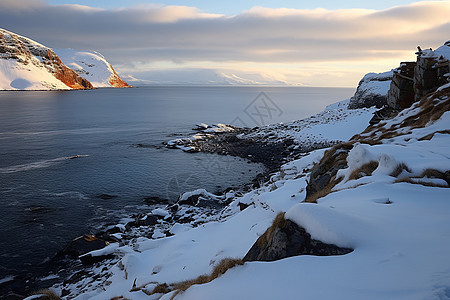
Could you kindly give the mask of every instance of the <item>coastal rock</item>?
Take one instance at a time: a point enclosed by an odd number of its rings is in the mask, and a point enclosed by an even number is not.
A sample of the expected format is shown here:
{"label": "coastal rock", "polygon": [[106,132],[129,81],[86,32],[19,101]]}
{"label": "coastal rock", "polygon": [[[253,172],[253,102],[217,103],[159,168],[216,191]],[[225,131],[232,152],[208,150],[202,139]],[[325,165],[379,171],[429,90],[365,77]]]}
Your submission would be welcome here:
{"label": "coastal rock", "polygon": [[129,222],[125,225],[125,227],[127,230],[133,227],[146,226],[152,226],[157,224],[159,219],[160,219],[160,216],[149,214],[144,216],[140,215],[133,221]]}
{"label": "coastal rock", "polygon": [[108,245],[108,242],[90,235],[86,235],[78,237],[71,242],[62,250],[56,256],[69,256],[73,258],[77,258],[82,255],[92,251],[101,249]]}
{"label": "coastal rock", "polygon": [[179,198],[176,204],[182,205],[186,205],[202,207],[206,207],[217,208],[224,206],[223,200],[226,198],[223,196],[219,196],[208,192],[204,189],[198,189],[193,191],[183,193]]}
{"label": "coastal rock", "polygon": [[304,229],[293,222],[284,218],[284,214],[279,214],[274,221],[272,225],[255,243],[244,257],[242,261],[273,261],[289,257],[301,255],[329,256],[332,255],[342,255],[350,253],[353,249],[339,247],[331,244],[327,244],[317,240],[312,239],[310,235]]}
{"label": "coastal rock", "polygon": [[393,76],[393,71],[389,71],[382,73],[369,73],[364,76],[359,83],[356,91],[353,97],[351,97],[348,107],[349,109],[353,109],[376,106],[378,108],[383,107],[387,102],[387,94],[389,90],[391,81]]}

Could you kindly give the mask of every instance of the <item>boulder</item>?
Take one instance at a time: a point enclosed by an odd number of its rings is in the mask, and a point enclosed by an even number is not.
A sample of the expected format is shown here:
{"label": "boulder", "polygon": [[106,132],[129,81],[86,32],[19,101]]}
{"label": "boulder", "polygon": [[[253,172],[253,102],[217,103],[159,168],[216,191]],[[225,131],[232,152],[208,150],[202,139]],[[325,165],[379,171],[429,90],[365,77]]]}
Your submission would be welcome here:
{"label": "boulder", "polygon": [[101,249],[108,245],[106,241],[95,237],[91,235],[84,235],[77,238],[72,241],[62,250],[56,256],[65,256],[67,255],[73,258],[77,258],[82,255],[92,251]]}
{"label": "boulder", "polygon": [[310,234],[307,233],[306,230],[290,220],[286,220],[283,214],[279,214],[274,221],[273,225],[259,238],[244,257],[242,261],[273,261],[289,257],[301,255],[329,256],[332,255],[342,255],[350,253],[353,249],[339,247],[335,245],[325,243],[311,238]]}
{"label": "boulder", "polygon": [[347,162],[346,160],[348,153],[353,147],[353,143],[342,143],[332,147],[332,148],[326,151],[321,161],[312,168],[308,184],[306,188],[306,201],[313,202],[318,198],[318,194],[327,192],[332,186],[337,174],[338,170],[343,169],[347,167]]}

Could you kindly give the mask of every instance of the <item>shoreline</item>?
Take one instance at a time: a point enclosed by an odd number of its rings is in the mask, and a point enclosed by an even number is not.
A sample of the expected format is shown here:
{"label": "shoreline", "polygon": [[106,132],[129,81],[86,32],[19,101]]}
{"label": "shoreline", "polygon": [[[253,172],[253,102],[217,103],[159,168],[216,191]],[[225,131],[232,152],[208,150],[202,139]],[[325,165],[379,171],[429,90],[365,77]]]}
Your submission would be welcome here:
{"label": "shoreline", "polygon": [[[107,224],[93,235],[94,239],[110,243],[119,247],[131,247],[133,242],[145,237],[157,239],[174,235],[174,224],[179,223],[177,227],[190,228],[225,218],[235,213],[224,208],[234,200],[250,192],[255,191],[269,181],[277,171],[282,172],[281,165],[296,159],[313,150],[329,147],[340,141],[331,139],[327,136],[318,136],[314,129],[316,125],[332,128],[335,123],[358,115],[367,116],[371,110],[344,111],[342,107],[347,106],[343,101],[331,108],[326,108],[323,112],[305,119],[286,124],[276,124],[252,128],[239,128],[228,125],[219,126],[222,130],[207,125],[194,129],[194,136],[170,141],[165,143],[166,148],[176,148],[189,152],[198,152],[215,153],[221,155],[231,155],[264,164],[266,170],[249,183],[223,189],[217,196],[202,189],[180,195],[179,199],[186,195],[181,203],[171,204],[165,199],[154,197],[148,197],[148,209],[135,215],[129,215],[127,220],[114,224]],[[93,284],[103,284],[94,281],[100,278],[108,278],[108,273],[102,273],[101,269],[106,270],[121,259],[120,254],[113,257],[114,250],[104,244],[86,267],[77,257],[96,249],[90,248],[69,258],[59,255],[44,264],[39,274],[24,274],[25,278],[15,278],[10,284],[6,283],[8,287],[15,283],[16,288],[11,290],[24,293],[24,288],[15,281],[30,282],[27,293],[49,287],[70,288],[83,281],[83,286],[89,286],[86,282]],[[88,290],[74,290],[72,295],[85,292]],[[238,209],[244,210],[247,206],[244,202]],[[145,145],[135,144],[134,147],[145,147]],[[85,236],[89,241],[93,238]],[[77,240],[83,241],[83,236]]]}
{"label": "shoreline", "polygon": [[[97,257],[93,257],[80,261],[79,257],[89,252],[104,249],[113,244],[128,245],[134,239],[144,236],[153,236],[156,232],[170,236],[174,234],[168,230],[176,223],[184,224],[195,222],[195,227],[220,217],[220,213],[235,197],[259,188],[263,183],[267,182],[274,173],[279,171],[283,164],[313,150],[328,147],[328,144],[305,152],[290,139],[279,142],[270,142],[259,139],[240,138],[239,136],[253,132],[258,129],[239,128],[235,127],[233,131],[225,132],[205,133],[202,139],[195,139],[191,146],[199,150],[185,152],[200,152],[239,157],[255,163],[260,163],[264,165],[264,171],[258,174],[248,183],[239,183],[234,187],[223,187],[219,193],[213,194],[201,189],[181,194],[176,202],[172,203],[167,199],[150,196],[143,200],[148,209],[140,214],[129,214],[127,224],[101,225],[102,229],[90,235],[85,235],[75,239],[65,245],[61,245],[61,250],[55,255],[41,265],[35,267],[35,273],[21,272],[10,281],[3,283],[12,296],[16,295],[20,299],[38,290],[48,288],[56,284],[67,284],[74,283],[82,278],[90,278],[89,273],[95,264],[104,265],[110,265],[117,262],[121,258],[110,253]],[[97,247],[90,247],[90,242],[85,239],[92,239],[97,242]],[[177,147],[171,146],[167,143],[163,143],[167,148],[181,151]],[[206,214],[210,215],[210,219],[204,220],[197,217]],[[185,200],[182,195],[193,194]],[[199,129],[197,134],[204,134]]]}
{"label": "shoreline", "polygon": [[[48,260],[39,265],[33,267],[34,271],[22,271],[12,276],[10,280],[0,283],[1,288],[8,293],[4,295],[21,299],[39,290],[51,287],[55,284],[74,282],[85,275],[89,277],[89,271],[95,263],[101,262],[100,265],[116,262],[118,258],[110,254],[105,255],[98,259],[86,260],[87,264],[80,261],[78,257],[96,249],[89,247],[87,243],[76,243],[84,240],[82,238],[91,237],[95,240],[102,242],[96,244],[102,247],[96,250],[104,249],[109,243],[129,244],[133,239],[153,233],[155,225],[159,225],[158,222],[165,223],[163,227],[171,227],[177,222],[182,224],[195,219],[193,215],[210,214],[217,214],[231,201],[227,201],[227,195],[231,192],[230,197],[250,191],[259,187],[261,183],[266,182],[274,172],[278,171],[292,153],[288,149],[293,143],[265,143],[261,141],[249,141],[237,139],[237,135],[248,132],[248,129],[240,129],[233,132],[212,134],[208,134],[208,138],[203,139],[198,145],[201,150],[195,152],[211,153],[239,157],[255,163],[260,163],[264,165],[264,171],[258,174],[248,183],[238,183],[234,186],[223,187],[219,193],[206,195],[221,203],[212,204],[207,200],[201,203],[197,200],[199,195],[195,194],[187,199],[180,201],[183,195],[191,192],[181,194],[176,202],[172,203],[167,199],[151,196],[143,198],[144,205],[148,205],[148,209],[140,214],[132,214],[128,215],[129,222],[122,227],[121,224],[110,225],[106,224],[100,225],[105,230],[99,230],[91,235],[85,234],[60,247],[60,251]],[[165,209],[174,215],[171,220],[165,216],[151,214],[156,209]],[[116,237],[117,234],[124,234],[123,240]],[[172,235],[166,228],[166,236]],[[249,153],[256,153],[249,157]],[[186,215],[190,210],[194,211]],[[196,226],[204,222],[200,221]]]}

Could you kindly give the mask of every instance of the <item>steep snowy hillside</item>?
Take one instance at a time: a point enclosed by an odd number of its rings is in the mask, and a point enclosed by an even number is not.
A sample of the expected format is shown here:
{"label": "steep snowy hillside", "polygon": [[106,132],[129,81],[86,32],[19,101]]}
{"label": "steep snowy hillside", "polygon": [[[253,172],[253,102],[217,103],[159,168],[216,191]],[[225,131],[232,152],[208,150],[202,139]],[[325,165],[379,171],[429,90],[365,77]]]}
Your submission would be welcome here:
{"label": "steep snowy hillside", "polygon": [[0,90],[41,90],[64,89],[89,89],[93,88],[92,84],[87,80],[77,74],[72,70],[62,63],[58,56],[49,48],[42,45],[32,40],[0,28]]}
{"label": "steep snowy hillside", "polygon": [[72,69],[78,74],[91,82],[94,87],[129,87],[129,85],[119,77],[110,63],[106,60],[104,56],[97,52],[93,51],[80,51],[72,49],[54,49],[55,53],[59,56],[63,63]]}

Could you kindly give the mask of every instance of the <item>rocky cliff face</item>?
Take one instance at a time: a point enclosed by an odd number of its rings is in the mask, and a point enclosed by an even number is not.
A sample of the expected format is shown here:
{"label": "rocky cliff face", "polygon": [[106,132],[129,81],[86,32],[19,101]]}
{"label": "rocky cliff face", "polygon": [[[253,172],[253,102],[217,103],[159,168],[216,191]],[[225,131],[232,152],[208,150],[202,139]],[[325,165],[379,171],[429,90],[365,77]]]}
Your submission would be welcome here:
{"label": "rocky cliff face", "polygon": [[[411,106],[414,102],[418,101],[428,94],[435,91],[439,87],[447,83],[450,77],[450,40],[442,46],[434,51],[430,49],[416,51],[417,57],[417,62],[402,62],[399,67],[392,71],[378,74],[372,73],[365,75],[359,84],[356,93],[351,99],[348,108],[352,109],[366,107],[376,106],[380,108],[386,105],[387,109],[393,111],[397,111]],[[390,113],[381,112],[385,114],[390,115]]]}
{"label": "rocky cliff face", "polygon": [[[6,67],[2,67],[2,80],[7,82],[2,85],[8,85],[9,80],[10,89],[23,89],[27,88],[36,89],[92,89],[93,87],[91,83],[63,64],[57,55],[51,49],[29,39],[13,33],[6,30],[0,29],[0,63]],[[22,78],[23,72],[18,72],[17,69],[22,69],[26,71],[31,71],[38,70],[42,73],[43,72],[49,73],[53,76],[45,76],[44,80],[41,76],[31,77],[27,74]],[[43,80],[40,88],[35,81]],[[7,69],[12,67],[16,69],[12,71]],[[18,82],[22,82],[22,84],[14,85]],[[11,61],[16,63],[11,65]]]}
{"label": "rocky cliff face", "polygon": [[409,107],[413,103],[415,98],[414,87],[414,73],[415,64],[412,62],[402,62],[400,67],[394,70],[393,79],[390,86],[387,99],[387,105],[393,109],[397,109]]}
{"label": "rocky cliff face", "polygon": [[450,69],[450,40],[442,46],[434,51],[431,49],[417,52],[417,59],[414,70],[414,83],[415,101],[417,101],[427,94],[435,91],[440,86],[447,83],[450,78],[449,67]]}

